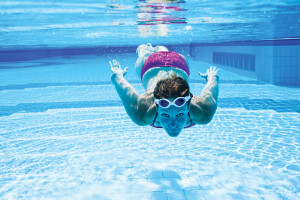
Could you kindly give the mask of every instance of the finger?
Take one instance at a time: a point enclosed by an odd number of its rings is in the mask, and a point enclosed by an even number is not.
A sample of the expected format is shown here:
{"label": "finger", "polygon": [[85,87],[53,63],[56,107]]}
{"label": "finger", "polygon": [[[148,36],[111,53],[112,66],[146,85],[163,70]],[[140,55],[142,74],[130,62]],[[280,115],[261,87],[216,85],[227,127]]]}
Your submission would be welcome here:
{"label": "finger", "polygon": [[111,68],[112,72],[113,70],[113,66],[111,62],[112,61],[109,61]]}
{"label": "finger", "polygon": [[213,70],[214,71],[216,71],[216,67],[214,65]]}
{"label": "finger", "polygon": [[127,73],[127,71],[128,67],[125,67],[124,72]]}
{"label": "finger", "polygon": [[118,61],[116,61],[116,64],[119,69],[120,67],[120,65]]}
{"label": "finger", "polygon": [[118,61],[114,60],[113,61],[113,66],[116,67],[116,62]]}
{"label": "finger", "polygon": [[205,75],[200,72],[198,72],[200,76],[204,76]]}
{"label": "finger", "polygon": [[209,69],[207,69],[207,73],[205,74],[209,74]]}

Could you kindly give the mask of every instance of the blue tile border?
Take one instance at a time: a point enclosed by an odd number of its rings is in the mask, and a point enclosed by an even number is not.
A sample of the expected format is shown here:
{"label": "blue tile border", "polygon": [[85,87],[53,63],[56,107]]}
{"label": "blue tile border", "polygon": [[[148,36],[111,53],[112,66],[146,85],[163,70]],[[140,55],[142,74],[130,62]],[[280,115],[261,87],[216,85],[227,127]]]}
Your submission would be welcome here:
{"label": "blue tile border", "polygon": [[[76,47],[54,48],[35,46],[30,47],[26,46],[15,47],[15,49],[6,49],[4,48],[0,49],[0,62],[21,61],[31,60],[43,58],[56,56],[75,55],[103,54],[131,53],[135,53],[137,46],[105,46],[83,47]],[[294,39],[278,39],[270,40],[248,41],[236,41],[217,43],[198,43],[176,44],[172,45],[166,44],[159,44],[166,46],[171,50],[177,50],[181,48],[185,47],[189,48],[189,54],[193,56],[193,48],[197,46],[271,46],[294,45],[300,45],[300,38],[296,38]],[[157,45],[157,44],[153,44],[153,46]]]}
{"label": "blue tile border", "polygon": [[[59,48],[33,47],[15,47],[18,49],[0,49],[0,62],[21,61],[25,61],[44,58],[51,57],[59,56],[80,55],[84,55],[115,54],[119,54],[136,53],[137,45],[133,46],[106,46],[84,47],[73,47]],[[190,49],[190,44],[176,44],[172,45],[158,44],[167,46],[169,50],[177,50],[185,47]],[[157,44],[153,44],[151,45],[156,46]]]}
{"label": "blue tile border", "polygon": [[236,41],[217,43],[194,43],[190,44],[194,47],[197,46],[285,46],[296,45],[300,45],[300,38],[297,38],[293,39],[286,39],[260,40],[254,41],[256,40],[242,41]]}
{"label": "blue tile border", "polygon": [[0,62],[20,61],[24,61],[37,59],[51,57],[59,56],[76,55],[104,54],[108,54],[113,53],[111,54],[122,53],[135,53],[136,49],[136,46],[122,47],[112,47],[100,46],[98,47],[90,47],[56,48],[39,48],[33,49],[27,48],[14,50],[10,49],[11,50],[6,50],[4,49],[0,50]]}

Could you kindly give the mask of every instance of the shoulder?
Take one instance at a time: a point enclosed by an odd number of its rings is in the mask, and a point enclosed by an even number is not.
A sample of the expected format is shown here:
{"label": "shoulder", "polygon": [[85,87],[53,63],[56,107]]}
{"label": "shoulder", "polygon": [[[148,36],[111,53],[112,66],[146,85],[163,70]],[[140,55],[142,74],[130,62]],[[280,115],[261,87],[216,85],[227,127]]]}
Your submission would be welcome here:
{"label": "shoulder", "polygon": [[140,95],[139,100],[138,102],[139,106],[144,106],[149,107],[155,104],[154,102],[155,96],[154,98],[153,90],[147,90],[144,94]]}
{"label": "shoulder", "polygon": [[142,126],[144,125],[148,125],[152,124],[155,117],[156,111],[156,107],[154,102],[154,98],[153,91],[146,91],[144,94],[140,95],[139,99],[138,100],[137,111],[135,115],[135,123]]}

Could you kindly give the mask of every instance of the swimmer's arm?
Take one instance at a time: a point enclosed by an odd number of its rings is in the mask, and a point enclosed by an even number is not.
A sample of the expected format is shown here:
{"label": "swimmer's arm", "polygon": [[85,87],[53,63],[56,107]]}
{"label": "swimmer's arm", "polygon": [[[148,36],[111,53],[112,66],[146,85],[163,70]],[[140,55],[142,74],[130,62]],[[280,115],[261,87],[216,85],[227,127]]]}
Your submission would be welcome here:
{"label": "swimmer's arm", "polygon": [[137,92],[124,77],[127,73],[127,67],[123,70],[120,65],[118,61],[114,60],[110,62],[112,74],[111,80],[115,87],[117,92],[121,99],[127,113],[134,123],[141,126],[145,125],[149,125],[153,122],[156,112],[156,108],[154,102],[154,98],[153,93],[149,91],[142,95],[139,95]]}
{"label": "swimmer's arm", "polygon": [[154,98],[153,94],[147,93],[140,95],[138,93],[133,86],[131,86],[129,82],[123,77],[123,75],[118,74],[114,74],[111,76],[111,80],[116,89],[119,96],[120,97],[123,104],[128,115],[132,120],[135,124],[142,126],[148,125],[152,124],[156,113],[156,110],[154,102]]}
{"label": "swimmer's arm", "polygon": [[206,124],[210,122],[214,115],[217,108],[217,101],[219,93],[219,88],[218,84],[219,82],[219,78],[216,74],[216,73],[206,77],[208,81],[206,85],[200,95],[201,96],[193,96],[191,103],[190,112],[193,123],[198,124]]}

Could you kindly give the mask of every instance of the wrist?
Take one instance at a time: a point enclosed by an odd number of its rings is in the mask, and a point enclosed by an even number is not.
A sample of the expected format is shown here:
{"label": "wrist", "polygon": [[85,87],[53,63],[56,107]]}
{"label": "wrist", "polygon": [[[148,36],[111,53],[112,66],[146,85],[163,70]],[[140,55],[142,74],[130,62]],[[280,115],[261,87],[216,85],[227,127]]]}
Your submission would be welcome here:
{"label": "wrist", "polygon": [[113,73],[111,76],[111,80],[113,83],[117,83],[118,81],[119,80],[123,78],[123,75],[121,74],[117,74]]}

